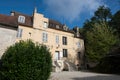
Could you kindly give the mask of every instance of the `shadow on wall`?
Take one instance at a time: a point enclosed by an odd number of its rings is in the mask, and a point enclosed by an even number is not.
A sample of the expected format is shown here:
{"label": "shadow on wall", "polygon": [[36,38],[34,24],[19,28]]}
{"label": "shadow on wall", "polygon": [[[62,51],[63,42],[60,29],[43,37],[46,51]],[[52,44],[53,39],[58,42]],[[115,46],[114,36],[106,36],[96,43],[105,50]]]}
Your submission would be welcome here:
{"label": "shadow on wall", "polygon": [[72,80],[120,80],[120,76],[116,75],[118,76],[114,75],[110,75],[106,76],[98,75],[100,76],[96,76],[84,77],[80,77],[72,78]]}
{"label": "shadow on wall", "polygon": [[2,65],[2,61],[0,59],[0,69]]}
{"label": "shadow on wall", "polygon": [[1,58],[0,61],[0,68],[2,64]]}

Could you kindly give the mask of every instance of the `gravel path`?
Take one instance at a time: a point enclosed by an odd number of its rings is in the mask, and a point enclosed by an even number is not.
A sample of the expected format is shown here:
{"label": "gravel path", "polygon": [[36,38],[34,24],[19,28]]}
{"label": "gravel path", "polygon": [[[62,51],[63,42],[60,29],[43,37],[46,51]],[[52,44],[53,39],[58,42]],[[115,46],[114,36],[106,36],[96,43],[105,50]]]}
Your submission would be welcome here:
{"label": "gravel path", "polygon": [[116,75],[106,74],[102,74],[87,72],[53,72],[51,75],[51,79],[49,80],[120,80],[120,75]]}

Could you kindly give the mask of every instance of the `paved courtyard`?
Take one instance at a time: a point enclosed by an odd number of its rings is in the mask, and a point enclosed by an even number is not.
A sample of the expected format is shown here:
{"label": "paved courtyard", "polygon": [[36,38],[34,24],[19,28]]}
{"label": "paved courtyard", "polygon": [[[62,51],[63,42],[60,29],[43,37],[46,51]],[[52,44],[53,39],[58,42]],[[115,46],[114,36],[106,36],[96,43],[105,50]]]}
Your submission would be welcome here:
{"label": "paved courtyard", "polygon": [[104,74],[102,74],[87,72],[53,72],[51,75],[51,79],[49,80],[120,80],[120,75]]}

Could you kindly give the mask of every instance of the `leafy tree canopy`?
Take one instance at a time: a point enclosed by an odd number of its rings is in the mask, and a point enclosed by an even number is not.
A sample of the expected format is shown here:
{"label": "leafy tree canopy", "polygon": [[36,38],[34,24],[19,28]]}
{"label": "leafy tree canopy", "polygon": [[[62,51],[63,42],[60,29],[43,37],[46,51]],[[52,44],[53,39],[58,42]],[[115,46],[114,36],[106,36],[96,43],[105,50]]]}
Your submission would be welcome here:
{"label": "leafy tree canopy", "polygon": [[111,19],[112,15],[109,8],[104,6],[100,6],[96,12],[95,10],[94,16],[96,19],[97,20],[106,22],[107,21],[110,19]]}
{"label": "leafy tree canopy", "polygon": [[116,12],[113,16],[110,22],[111,27],[114,29],[116,29],[116,34],[118,34],[119,35],[119,39],[120,37],[120,10]]}
{"label": "leafy tree canopy", "polygon": [[107,21],[111,20],[112,15],[109,8],[104,6],[100,6],[94,13],[94,15],[91,19],[86,21],[84,24],[83,29],[84,29],[83,34],[84,36],[84,32],[85,34],[87,30],[88,32],[93,26],[91,25],[94,25],[96,23],[106,22],[107,24]]}
{"label": "leafy tree canopy", "polygon": [[87,31],[86,34],[86,41],[85,45],[86,47],[86,51],[87,57],[89,61],[98,62],[99,62],[100,59],[105,56],[114,45],[117,44],[118,41],[117,36],[113,35],[114,32],[112,28],[111,28],[105,23],[99,23],[101,24],[95,23],[97,24],[94,24],[92,29],[90,30],[92,31]]}

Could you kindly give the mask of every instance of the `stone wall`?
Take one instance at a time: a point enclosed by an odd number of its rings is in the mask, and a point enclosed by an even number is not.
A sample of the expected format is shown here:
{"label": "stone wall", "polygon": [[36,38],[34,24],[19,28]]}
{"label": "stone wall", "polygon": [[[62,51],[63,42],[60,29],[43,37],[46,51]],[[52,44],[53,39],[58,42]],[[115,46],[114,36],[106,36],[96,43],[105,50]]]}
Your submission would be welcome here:
{"label": "stone wall", "polygon": [[15,43],[17,31],[18,30],[12,29],[9,28],[8,30],[8,28],[1,25],[0,26],[0,59],[2,55],[7,48],[8,47],[13,44]]}

